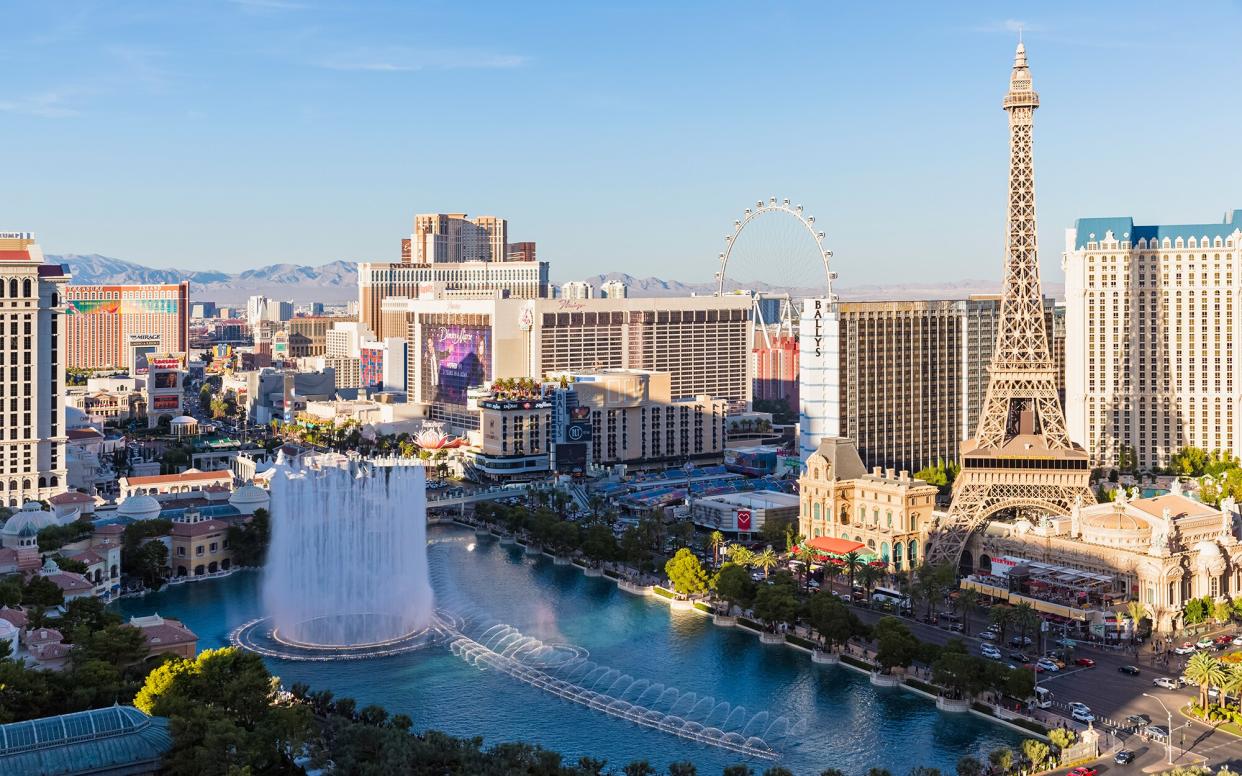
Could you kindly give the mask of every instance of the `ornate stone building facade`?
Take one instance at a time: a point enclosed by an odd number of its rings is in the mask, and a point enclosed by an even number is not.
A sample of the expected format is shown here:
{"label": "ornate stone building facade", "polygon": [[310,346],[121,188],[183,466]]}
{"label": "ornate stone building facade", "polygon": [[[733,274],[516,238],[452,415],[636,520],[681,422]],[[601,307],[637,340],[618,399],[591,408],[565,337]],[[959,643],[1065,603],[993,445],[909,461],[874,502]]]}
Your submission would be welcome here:
{"label": "ornate stone building facade", "polygon": [[890,564],[895,571],[918,567],[925,530],[934,508],[937,488],[910,476],[908,472],[876,468],[867,473],[853,440],[841,438],[825,438],[808,460],[805,472],[799,480],[801,500],[799,516],[799,532],[808,538],[829,537],[848,539],[864,544],[876,558]]}
{"label": "ornate stone building facade", "polygon": [[1218,509],[1189,498],[1176,485],[1171,493],[1151,498],[1131,498],[1122,490],[1114,502],[1074,508],[1069,516],[1046,517],[1037,525],[1023,519],[1010,523],[993,522],[972,537],[966,551],[978,575],[991,574],[995,557],[1014,557],[1112,577],[1112,589],[1120,601],[1137,600],[1146,607],[1158,632],[1180,627],[1183,608],[1188,600],[1208,596],[1219,601],[1242,592],[1242,546],[1238,539],[1236,504],[1227,498]]}

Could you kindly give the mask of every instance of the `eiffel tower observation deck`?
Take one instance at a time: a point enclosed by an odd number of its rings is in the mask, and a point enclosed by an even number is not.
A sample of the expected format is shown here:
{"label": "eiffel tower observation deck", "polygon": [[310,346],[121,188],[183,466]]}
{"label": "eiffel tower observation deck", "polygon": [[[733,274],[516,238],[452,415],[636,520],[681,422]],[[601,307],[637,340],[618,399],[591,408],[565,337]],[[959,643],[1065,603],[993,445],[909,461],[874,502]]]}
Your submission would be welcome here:
{"label": "eiffel tower observation deck", "polygon": [[1010,155],[1005,270],[997,340],[989,371],[989,383],[975,436],[961,443],[962,470],[954,482],[950,512],[931,528],[926,556],[928,564],[950,563],[964,567],[962,553],[971,534],[993,516],[1068,514],[1076,503],[1093,504],[1088,456],[1083,448],[1069,439],[1057,391],[1055,368],[1046,333],[1038,261],[1033,154],[1033,117],[1040,100],[1034,91],[1024,45],[1019,42],[1003,107],[1009,113]]}

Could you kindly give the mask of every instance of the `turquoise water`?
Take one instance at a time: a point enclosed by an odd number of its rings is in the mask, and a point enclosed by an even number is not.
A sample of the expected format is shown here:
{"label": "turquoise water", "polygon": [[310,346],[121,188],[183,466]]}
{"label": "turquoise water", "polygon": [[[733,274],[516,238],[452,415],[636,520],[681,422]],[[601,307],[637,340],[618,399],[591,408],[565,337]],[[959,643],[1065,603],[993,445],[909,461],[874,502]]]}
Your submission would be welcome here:
{"label": "turquoise water", "polygon": [[[589,651],[591,660],[636,678],[746,707],[748,714],[768,713],[754,724],[760,728],[782,716],[805,722],[805,731],[785,743],[781,764],[799,774],[813,774],[831,766],[858,775],[876,765],[900,774],[920,764],[951,772],[962,753],[983,756],[998,745],[1017,745],[1020,735],[972,715],[941,714],[930,701],[898,689],[873,688],[863,675],[843,667],[813,665],[808,655],[782,646],[762,646],[753,635],[712,625],[709,619],[692,612],[671,612],[665,604],[625,594],[607,579],[587,578],[574,566],[556,566],[546,556],[526,557],[520,547],[505,547],[458,527],[431,527],[429,553],[437,605],[469,617],[473,631],[504,622],[541,641],[573,644]],[[482,736],[489,742],[525,739],[559,751],[574,760],[585,754],[608,759],[615,766],[644,757],[659,768],[677,760],[692,760],[711,776],[738,759],[736,755],[642,727],[566,702],[498,673],[473,668],[441,647],[388,658],[330,663],[269,662],[286,684],[298,681],[413,717],[416,729],[436,728],[458,736]],[[122,600],[116,605],[125,615],[153,613],[182,618],[199,636],[200,649],[224,645],[233,627],[261,615],[260,574],[247,572],[214,581],[180,585],[150,596]],[[761,773],[766,763],[752,764]]]}

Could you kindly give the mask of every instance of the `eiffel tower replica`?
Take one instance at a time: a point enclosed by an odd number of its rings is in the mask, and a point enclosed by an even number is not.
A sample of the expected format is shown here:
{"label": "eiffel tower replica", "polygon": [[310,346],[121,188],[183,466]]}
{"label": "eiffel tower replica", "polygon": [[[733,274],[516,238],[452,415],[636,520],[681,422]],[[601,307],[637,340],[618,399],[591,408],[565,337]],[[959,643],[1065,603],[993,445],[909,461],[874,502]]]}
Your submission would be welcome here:
{"label": "eiffel tower replica", "polygon": [[1038,264],[1032,145],[1033,115],[1040,102],[1032,86],[1024,45],[1019,42],[1003,108],[1009,113],[1010,155],[1006,262],[997,338],[989,371],[989,382],[975,437],[961,443],[962,468],[954,483],[950,511],[931,531],[925,558],[929,564],[950,563],[958,568],[969,535],[997,513],[1068,514],[1076,504],[1094,504],[1087,452],[1069,439],[1057,390],[1055,365],[1048,344]]}

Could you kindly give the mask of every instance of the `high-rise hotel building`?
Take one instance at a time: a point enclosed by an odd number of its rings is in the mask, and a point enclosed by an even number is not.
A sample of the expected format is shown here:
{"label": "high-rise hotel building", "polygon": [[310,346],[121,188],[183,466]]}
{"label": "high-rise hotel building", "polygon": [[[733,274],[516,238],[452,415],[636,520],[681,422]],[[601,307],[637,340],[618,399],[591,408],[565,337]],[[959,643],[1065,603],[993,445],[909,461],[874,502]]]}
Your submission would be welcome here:
{"label": "high-rise hotel building", "polygon": [[16,508],[27,501],[47,499],[66,490],[65,412],[63,396],[65,381],[64,287],[70,276],[65,266],[45,263],[42,252],[30,233],[0,232],[0,503]]}
{"label": "high-rise hotel building", "polygon": [[127,285],[67,285],[64,290],[66,301],[66,324],[68,340],[67,367],[88,369],[113,368],[129,368],[130,342],[135,338],[159,337],[154,351],[162,353],[186,353],[188,348],[190,307],[188,281],[175,284]]}
{"label": "high-rise hotel building", "polygon": [[535,260],[534,243],[521,243],[519,250],[509,251],[507,221],[493,216],[480,216],[470,220],[465,214],[421,214],[415,216],[414,233],[402,241],[401,261],[396,263],[359,263],[359,318],[378,338],[406,336],[404,332],[384,330],[381,313],[382,302],[389,297],[411,298],[457,294],[470,297],[488,294],[524,299],[544,298],[550,295],[548,263]]}
{"label": "high-rise hotel building", "polygon": [[[867,466],[916,471],[941,459],[947,462],[958,460],[960,442],[973,435],[985,396],[1000,307],[999,295],[979,295],[963,300],[837,302],[839,435],[853,440]],[[1045,321],[1053,354],[1063,350],[1061,311],[1051,299],[1044,299]]]}
{"label": "high-rise hotel building", "polygon": [[1066,416],[1070,437],[1085,446],[1096,466],[1119,465],[1123,448],[1132,449],[1138,469],[1166,466],[1172,453],[1185,446],[1224,450],[1242,456],[1242,358],[1234,355],[1237,343],[1242,342],[1242,210],[1235,210],[1217,224],[1137,226],[1131,217],[1081,219],[1068,231],[1063,263],[1066,279]]}

